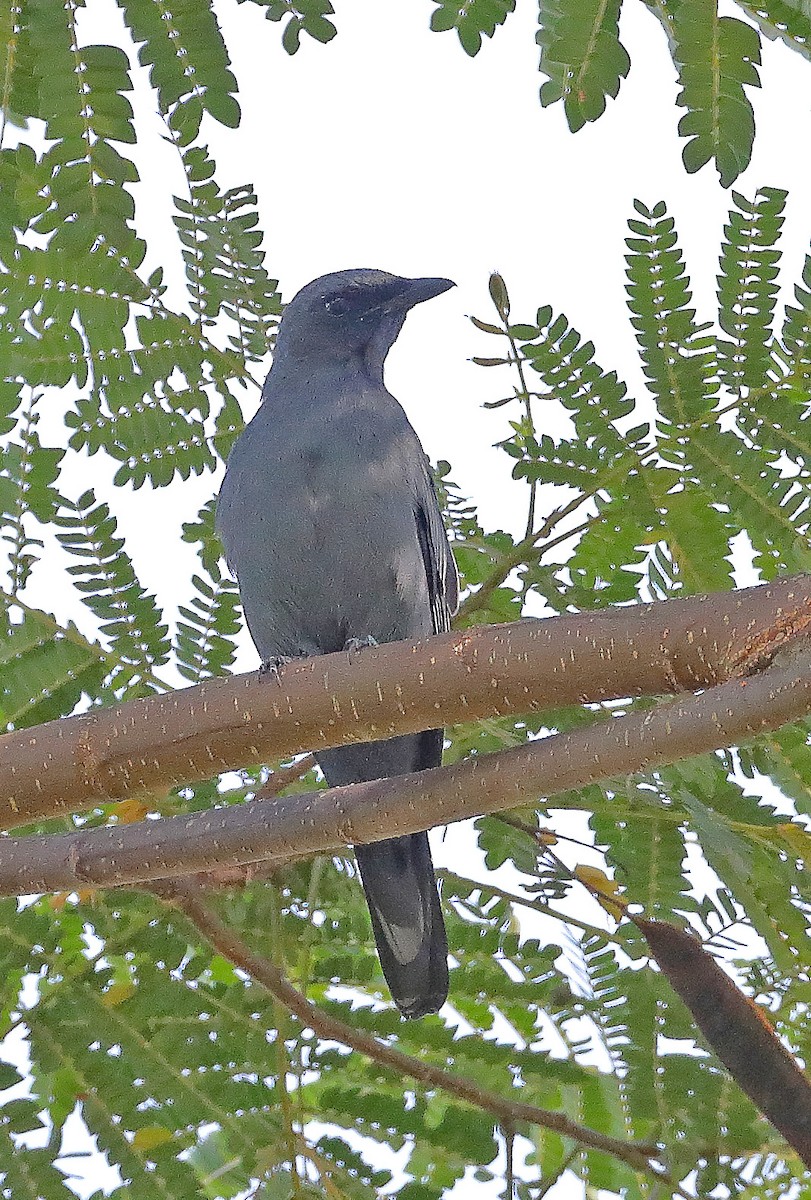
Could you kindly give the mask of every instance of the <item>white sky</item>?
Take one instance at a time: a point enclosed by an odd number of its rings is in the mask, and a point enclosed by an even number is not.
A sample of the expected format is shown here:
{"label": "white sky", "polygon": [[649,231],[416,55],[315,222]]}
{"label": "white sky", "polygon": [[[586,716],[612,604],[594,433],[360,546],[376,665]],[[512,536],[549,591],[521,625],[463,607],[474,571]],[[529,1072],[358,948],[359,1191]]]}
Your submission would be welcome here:
{"label": "white sky", "polygon": [[[490,270],[499,269],[509,285],[515,320],[532,319],[538,305],[549,303],[595,343],[601,366],[616,369],[638,395],[643,381],[624,304],[624,238],[634,196],[650,204],[664,197],[675,216],[703,318],[710,318],[719,239],[730,196],[719,188],[714,168],[687,177],[681,163],[675,74],[662,28],[642,4],[626,3],[620,29],[632,60],[631,74],[601,120],[572,137],[559,107],[540,109],[534,5],[526,0],[473,61],[463,53],[454,34],[429,34],[430,0],[360,0],[338,4],[339,36],[326,47],[306,39],[293,59],[280,48],[280,26],[268,23],[257,6],[224,0],[217,7],[240,87],[243,122],[238,132],[205,125],[223,186],[253,182],[258,193],[270,273],[279,278],[285,299],[312,277],[343,267],[373,266],[408,275],[446,275],[459,287],[413,312],[390,358],[387,385],[404,404],[432,459],[449,458],[453,476],[478,504],[485,524],[521,530],[525,519],[523,491],[510,483],[511,460],[490,445],[504,435],[510,410],[483,411],[481,403],[512,391],[510,372],[477,368],[470,355],[494,353],[495,340],[477,333],[464,317],[468,312],[492,320],[487,285]],[[749,196],[762,185],[788,187],[785,281],[797,278],[811,233],[811,66],[779,43],[764,45],[764,93],[754,95],[758,132],[752,165],[735,186]],[[188,520],[213,491],[210,475],[169,490],[111,495],[143,581],[171,607],[184,600],[179,587],[194,563],[193,550],[178,545],[181,520]],[[139,85],[138,215],[153,240],[149,269],[176,252],[168,197],[185,191],[174,150],[164,142],[146,90]],[[119,40],[120,20],[107,0],[91,0],[81,19],[85,41]],[[73,473],[79,490],[102,464],[99,455]],[[550,1200],[566,1200],[580,1191],[564,1183],[550,1193]],[[493,1194],[466,1184],[464,1196]],[[247,649],[242,667],[255,666],[256,656]]]}

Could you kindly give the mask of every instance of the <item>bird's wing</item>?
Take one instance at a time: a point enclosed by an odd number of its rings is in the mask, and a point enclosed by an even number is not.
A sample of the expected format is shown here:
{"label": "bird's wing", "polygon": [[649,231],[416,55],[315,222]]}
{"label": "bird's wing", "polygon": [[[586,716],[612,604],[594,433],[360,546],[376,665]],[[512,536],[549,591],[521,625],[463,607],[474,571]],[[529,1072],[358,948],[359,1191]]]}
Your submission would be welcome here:
{"label": "bird's wing", "polygon": [[432,476],[426,461],[423,486],[415,510],[418,537],[427,577],[434,633],[448,632],[459,603],[459,577],[443,521]]}

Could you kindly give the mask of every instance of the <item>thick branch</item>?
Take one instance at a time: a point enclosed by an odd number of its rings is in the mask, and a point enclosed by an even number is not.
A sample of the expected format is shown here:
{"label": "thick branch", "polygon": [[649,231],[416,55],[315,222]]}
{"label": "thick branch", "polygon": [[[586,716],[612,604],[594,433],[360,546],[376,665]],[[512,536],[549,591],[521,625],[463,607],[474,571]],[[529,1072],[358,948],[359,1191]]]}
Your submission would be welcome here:
{"label": "thick branch", "polygon": [[811,648],[803,638],[796,649],[782,651],[772,665],[753,677],[730,680],[696,696],[685,697],[507,750],[420,773],[312,793],[270,799],[136,824],[102,828],[58,836],[0,839],[0,894],[70,890],[78,887],[123,885],[310,853],[335,851],[347,844],[363,844],[537,801],[542,798],[747,740],[811,712]]}
{"label": "thick branch", "polygon": [[481,1087],[477,1083],[410,1056],[320,1010],[298,991],[272,963],[254,952],[190,889],[183,887],[168,893],[219,953],[250,975],[321,1039],[339,1042],[404,1076],[414,1079],[425,1085],[438,1088],[478,1108],[491,1113],[502,1124],[530,1123],[552,1130],[587,1147],[605,1152],[661,1180],[666,1178],[662,1172],[652,1169],[649,1163],[659,1155],[656,1145],[645,1146],[613,1138],[576,1123],[563,1114],[508,1099]]}
{"label": "thick branch", "polygon": [[102,800],[192,783],[225,771],[348,742],[375,740],[434,726],[643,694],[667,694],[711,686],[749,669],[811,623],[811,575],[741,591],[449,633],[418,643],[388,644],[351,656],[337,653],[286,666],[279,683],[256,674],[210,680],[189,689],[142,699],[4,735],[0,740],[0,827],[7,828],[86,807]]}
{"label": "thick branch", "polygon": [[695,937],[667,922],[645,920],[638,916],[631,916],[646,939],[652,954],[674,989],[687,1005],[705,1038],[738,1084],[775,1126],[797,1153],[806,1167],[811,1167],[811,1083],[777,1036],[760,1007],[741,991]]}

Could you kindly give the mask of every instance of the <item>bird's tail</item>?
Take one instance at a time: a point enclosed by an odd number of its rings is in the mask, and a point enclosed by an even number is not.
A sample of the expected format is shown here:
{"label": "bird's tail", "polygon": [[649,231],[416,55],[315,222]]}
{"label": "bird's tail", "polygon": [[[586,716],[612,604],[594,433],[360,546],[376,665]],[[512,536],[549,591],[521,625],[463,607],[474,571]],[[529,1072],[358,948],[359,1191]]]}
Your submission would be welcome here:
{"label": "bird's tail", "polygon": [[448,992],[447,942],[427,834],[419,833],[356,848],[356,856],[365,892],[382,969],[396,1004],[403,1017],[414,1018],[438,1011],[446,1000]]}
{"label": "bird's tail", "polygon": [[[427,834],[418,833],[356,847],[356,855],[368,904],[381,965],[394,1000],[403,1017],[417,1017],[440,1010],[448,995],[447,943]],[[444,737],[439,729],[368,744],[352,744],[319,752],[318,761],[331,787],[389,777],[439,765]]]}

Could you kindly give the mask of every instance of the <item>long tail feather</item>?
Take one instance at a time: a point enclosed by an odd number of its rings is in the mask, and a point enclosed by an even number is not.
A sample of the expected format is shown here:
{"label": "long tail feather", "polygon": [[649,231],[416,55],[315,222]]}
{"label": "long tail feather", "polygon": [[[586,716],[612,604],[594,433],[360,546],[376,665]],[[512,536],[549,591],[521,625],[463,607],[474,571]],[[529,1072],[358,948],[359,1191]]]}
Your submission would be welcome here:
{"label": "long tail feather", "polygon": [[[439,1010],[448,995],[447,942],[427,833],[418,833],[356,848],[356,853],[382,969],[398,1009],[406,1017],[417,1017]],[[442,752],[442,730],[433,730],[374,743],[350,745],[321,752],[317,758],[331,787],[389,777],[439,765]]]}

